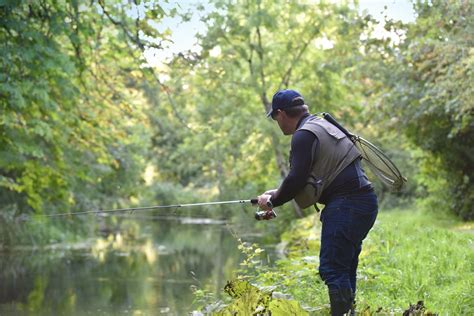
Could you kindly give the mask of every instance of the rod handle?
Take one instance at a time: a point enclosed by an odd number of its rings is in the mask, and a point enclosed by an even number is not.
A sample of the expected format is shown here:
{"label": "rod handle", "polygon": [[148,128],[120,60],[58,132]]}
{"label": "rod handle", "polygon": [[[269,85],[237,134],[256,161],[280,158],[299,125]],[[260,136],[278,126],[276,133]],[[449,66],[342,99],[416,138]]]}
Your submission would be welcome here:
{"label": "rod handle", "polygon": [[258,203],[258,199],[256,198],[250,200],[251,204],[255,205],[256,204]]}

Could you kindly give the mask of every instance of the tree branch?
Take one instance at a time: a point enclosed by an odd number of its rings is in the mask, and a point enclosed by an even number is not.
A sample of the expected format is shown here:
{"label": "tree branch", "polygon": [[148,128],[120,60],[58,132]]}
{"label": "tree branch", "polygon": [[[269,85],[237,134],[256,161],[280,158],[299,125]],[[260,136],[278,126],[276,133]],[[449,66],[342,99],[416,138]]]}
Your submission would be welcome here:
{"label": "tree branch", "polygon": [[[313,32],[312,32],[310,37],[304,44],[301,48],[299,52],[296,54],[287,70],[283,76],[281,81],[278,87],[278,91],[284,87],[288,87],[289,85],[290,78],[293,68],[300,59],[310,43],[319,32],[319,27],[315,27]],[[312,25],[314,24],[309,24]]]}
{"label": "tree branch", "polygon": [[[145,46],[142,42],[139,37],[139,16],[137,11],[137,18],[135,22],[137,28],[136,33],[134,37],[124,24],[120,21],[115,20],[111,15],[105,8],[104,0],[99,0],[99,4],[107,18],[115,25],[120,27],[130,41],[136,45],[137,45],[141,52],[144,53],[145,51]],[[151,68],[146,68],[152,76],[156,82],[162,89],[165,93],[169,102],[170,103],[174,114],[178,119],[182,125],[188,129],[192,130],[192,129],[178,111],[177,109],[177,105],[173,99],[169,87],[163,83],[161,81],[155,71]],[[133,50],[127,42],[128,49]]]}
{"label": "tree branch", "polygon": [[262,42],[260,30],[261,29],[258,25],[256,29],[258,45],[257,54],[259,56],[260,62],[260,68],[261,90],[261,100],[265,107],[266,111],[270,110],[269,109],[270,104],[266,94],[266,85],[264,67],[264,58]]}

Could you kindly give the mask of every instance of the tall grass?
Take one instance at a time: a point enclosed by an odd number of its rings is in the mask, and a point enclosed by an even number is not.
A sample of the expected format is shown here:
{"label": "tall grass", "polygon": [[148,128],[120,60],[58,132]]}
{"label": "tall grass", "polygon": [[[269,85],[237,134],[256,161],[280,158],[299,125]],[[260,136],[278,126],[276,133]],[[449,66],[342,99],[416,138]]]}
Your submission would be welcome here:
{"label": "tall grass", "polygon": [[[423,301],[428,310],[443,315],[474,315],[474,237],[472,225],[458,222],[452,218],[439,216],[424,212],[393,211],[380,214],[374,227],[365,241],[360,259],[357,300],[358,312],[365,311],[365,314],[401,314],[411,304]],[[258,284],[275,286],[276,290],[291,294],[297,301],[324,314],[328,309],[328,299],[325,286],[317,274],[320,224],[317,215],[298,220],[290,230],[283,235],[282,239],[287,253],[285,259],[280,259],[272,269],[257,269],[253,279]]]}

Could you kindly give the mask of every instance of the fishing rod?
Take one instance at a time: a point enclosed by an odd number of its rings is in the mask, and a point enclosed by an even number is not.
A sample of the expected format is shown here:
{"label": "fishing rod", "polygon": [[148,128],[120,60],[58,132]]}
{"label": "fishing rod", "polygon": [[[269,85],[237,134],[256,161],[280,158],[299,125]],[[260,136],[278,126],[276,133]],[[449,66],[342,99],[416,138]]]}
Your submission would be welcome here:
{"label": "fishing rod", "polygon": [[[159,209],[179,208],[186,207],[207,206],[233,204],[243,204],[250,203],[255,206],[259,201],[256,199],[250,199],[248,200],[217,201],[215,202],[204,202],[183,204],[161,205],[150,206],[142,207],[122,208],[118,209],[98,210],[84,211],[65,213],[51,214],[39,215],[45,217],[60,217],[80,215],[91,214],[99,215],[113,213],[124,212],[147,211]],[[273,209],[268,210],[260,210],[255,213],[255,220],[269,220],[276,217],[277,215]]]}

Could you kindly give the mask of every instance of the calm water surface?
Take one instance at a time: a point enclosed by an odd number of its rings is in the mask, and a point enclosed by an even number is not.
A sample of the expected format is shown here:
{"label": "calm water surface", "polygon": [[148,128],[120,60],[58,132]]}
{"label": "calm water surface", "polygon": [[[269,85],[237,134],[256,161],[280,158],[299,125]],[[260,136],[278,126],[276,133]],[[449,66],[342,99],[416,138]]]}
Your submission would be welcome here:
{"label": "calm water surface", "polygon": [[207,220],[199,221],[154,220],[150,221],[126,220],[117,231],[102,232],[102,236],[95,236],[84,242],[72,245],[56,245],[40,250],[34,250],[30,248],[16,248],[7,252],[0,253],[0,315],[187,315],[192,310],[193,288],[199,288],[214,292],[217,297],[224,295],[222,291],[226,281],[232,278],[243,257],[237,248],[236,231],[228,226]]}

